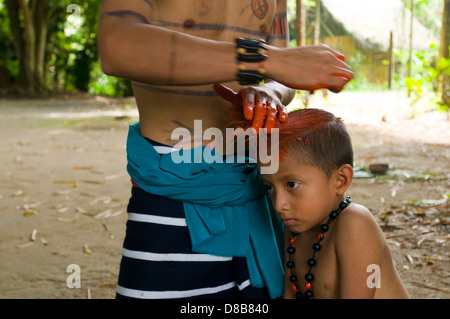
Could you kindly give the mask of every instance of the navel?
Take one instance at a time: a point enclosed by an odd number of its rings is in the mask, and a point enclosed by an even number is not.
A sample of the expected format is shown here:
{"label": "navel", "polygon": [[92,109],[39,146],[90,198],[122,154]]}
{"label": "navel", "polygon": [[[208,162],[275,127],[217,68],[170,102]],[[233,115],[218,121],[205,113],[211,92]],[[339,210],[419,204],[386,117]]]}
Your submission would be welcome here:
{"label": "navel", "polygon": [[183,26],[186,29],[192,29],[195,25],[196,24],[194,20],[192,19],[188,19],[184,21]]}

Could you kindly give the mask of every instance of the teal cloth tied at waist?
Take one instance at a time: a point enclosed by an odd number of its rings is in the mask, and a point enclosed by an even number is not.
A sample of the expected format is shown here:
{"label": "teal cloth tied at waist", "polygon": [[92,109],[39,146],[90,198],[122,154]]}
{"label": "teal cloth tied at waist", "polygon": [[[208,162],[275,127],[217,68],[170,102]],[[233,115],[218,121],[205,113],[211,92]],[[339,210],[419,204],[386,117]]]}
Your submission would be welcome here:
{"label": "teal cloth tied at waist", "polygon": [[[159,154],[149,142],[139,134],[139,122],[129,127],[127,146],[128,173],[135,183],[146,192],[181,201],[184,206],[187,225],[191,236],[192,250],[195,252],[227,257],[246,257],[251,284],[256,287],[267,287],[272,299],[283,295],[283,270],[281,250],[283,238],[282,224],[271,208],[270,201],[255,164],[251,163],[220,163],[214,160],[216,151],[199,145],[200,149],[178,150],[176,155],[182,157],[188,152],[192,160],[179,163],[173,162],[174,153]],[[194,154],[198,155],[200,150],[203,158],[202,162],[194,161]]]}

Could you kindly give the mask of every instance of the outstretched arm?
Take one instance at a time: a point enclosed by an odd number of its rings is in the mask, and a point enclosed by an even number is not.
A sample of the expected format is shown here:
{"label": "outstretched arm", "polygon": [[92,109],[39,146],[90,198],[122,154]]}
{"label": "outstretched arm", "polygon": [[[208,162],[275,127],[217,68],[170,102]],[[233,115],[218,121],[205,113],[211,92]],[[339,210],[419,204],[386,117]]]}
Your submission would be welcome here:
{"label": "outstretched arm", "polygon": [[133,81],[157,85],[193,85],[208,84],[218,82],[232,81],[236,79],[235,45],[230,42],[215,41],[193,36],[159,27],[150,24],[151,19],[152,7],[148,1],[142,0],[131,1],[113,0],[107,0],[102,3],[100,14],[98,47],[103,69],[106,74],[125,78]]}
{"label": "outstretched arm", "polygon": [[[105,0],[102,5],[100,14],[98,47],[103,69],[106,74],[122,77],[134,81],[157,85],[195,85],[227,82],[237,80],[237,68],[235,44],[231,42],[209,40],[170,30],[150,24],[152,9],[150,2],[145,0],[128,1],[116,0]],[[293,88],[309,90],[323,88],[328,88],[338,91],[354,76],[351,70],[343,61],[343,56],[323,45],[292,48],[283,48],[272,45],[267,45],[269,58],[260,63],[267,70],[266,77]]]}

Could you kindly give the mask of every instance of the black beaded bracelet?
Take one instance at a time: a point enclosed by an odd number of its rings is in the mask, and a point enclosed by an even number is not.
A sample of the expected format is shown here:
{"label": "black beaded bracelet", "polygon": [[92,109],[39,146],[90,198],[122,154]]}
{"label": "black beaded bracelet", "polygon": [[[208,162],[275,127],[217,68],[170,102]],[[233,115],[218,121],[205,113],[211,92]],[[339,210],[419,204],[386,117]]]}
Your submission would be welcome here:
{"label": "black beaded bracelet", "polygon": [[265,79],[265,69],[260,67],[256,70],[247,70],[244,64],[239,62],[254,63],[258,63],[263,61],[268,58],[266,46],[266,41],[262,40],[246,38],[237,38],[236,41],[237,54],[238,68],[237,77],[238,75],[238,80],[241,85],[245,85],[258,84]]}

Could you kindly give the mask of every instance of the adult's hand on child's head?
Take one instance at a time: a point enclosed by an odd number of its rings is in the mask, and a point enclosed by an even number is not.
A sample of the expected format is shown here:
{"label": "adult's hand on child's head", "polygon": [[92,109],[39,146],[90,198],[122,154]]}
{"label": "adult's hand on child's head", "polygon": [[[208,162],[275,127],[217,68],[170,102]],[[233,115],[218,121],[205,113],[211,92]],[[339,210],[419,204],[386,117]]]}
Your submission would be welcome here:
{"label": "adult's hand on child's head", "polygon": [[264,127],[270,134],[270,129],[276,125],[277,119],[281,122],[285,122],[288,118],[286,107],[282,104],[280,99],[273,91],[262,86],[251,86],[242,88],[239,92],[237,92],[221,84],[214,84],[213,87],[219,96],[230,102],[237,111],[242,111],[246,120],[252,121],[252,127],[258,131],[258,129]]}
{"label": "adult's hand on child's head", "polygon": [[324,88],[336,93],[340,92],[344,87],[354,76],[350,68],[345,62],[345,56],[323,44],[290,48],[282,48],[270,47],[269,52],[269,59],[264,64],[268,77],[291,88],[302,90],[312,91]]}

